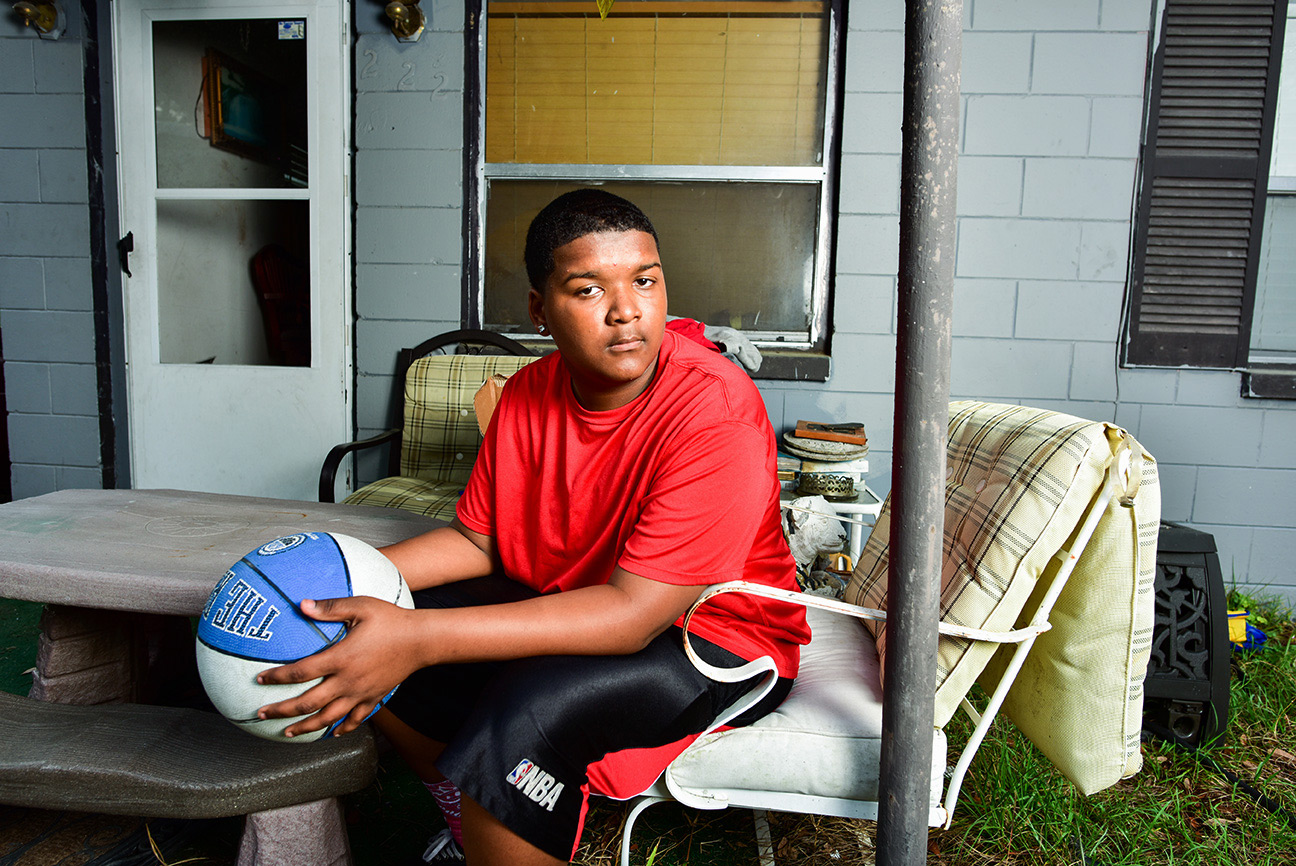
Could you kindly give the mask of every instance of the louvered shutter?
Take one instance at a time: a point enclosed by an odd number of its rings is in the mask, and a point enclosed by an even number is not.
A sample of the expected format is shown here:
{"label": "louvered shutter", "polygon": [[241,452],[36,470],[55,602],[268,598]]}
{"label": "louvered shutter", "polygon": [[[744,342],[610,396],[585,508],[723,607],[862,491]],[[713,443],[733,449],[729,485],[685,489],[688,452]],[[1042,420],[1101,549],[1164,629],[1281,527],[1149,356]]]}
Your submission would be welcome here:
{"label": "louvered shutter", "polygon": [[1287,0],[1166,0],[1162,34],[1154,65],[1131,280],[1130,333],[1125,355],[1128,363],[1171,366],[1233,367],[1245,364],[1250,330]]}

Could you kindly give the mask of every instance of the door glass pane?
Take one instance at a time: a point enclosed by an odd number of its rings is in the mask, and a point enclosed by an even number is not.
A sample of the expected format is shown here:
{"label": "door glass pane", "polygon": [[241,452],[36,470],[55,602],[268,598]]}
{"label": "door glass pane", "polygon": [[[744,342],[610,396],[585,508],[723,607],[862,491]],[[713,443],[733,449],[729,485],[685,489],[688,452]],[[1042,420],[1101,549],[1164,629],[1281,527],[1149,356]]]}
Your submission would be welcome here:
{"label": "door glass pane", "polygon": [[305,201],[200,200],[159,200],[157,224],[159,350],[161,363],[191,364],[195,363],[310,366],[309,203]]}
{"label": "door glass pane", "polygon": [[[737,328],[768,340],[797,335],[803,340],[809,324],[820,189],[817,183],[763,182],[617,182],[605,183],[602,188],[631,200],[645,212],[658,232],[671,314]],[[532,218],[557,195],[588,184],[565,181],[496,180],[491,181],[487,200],[484,317],[487,329],[532,332],[527,310],[528,281],[523,262],[524,236]]]}
{"label": "door glass pane", "polygon": [[158,188],[281,188],[307,185],[306,21],[287,19],[236,19],[232,20],[160,21],[153,23],[154,103],[156,130]]}

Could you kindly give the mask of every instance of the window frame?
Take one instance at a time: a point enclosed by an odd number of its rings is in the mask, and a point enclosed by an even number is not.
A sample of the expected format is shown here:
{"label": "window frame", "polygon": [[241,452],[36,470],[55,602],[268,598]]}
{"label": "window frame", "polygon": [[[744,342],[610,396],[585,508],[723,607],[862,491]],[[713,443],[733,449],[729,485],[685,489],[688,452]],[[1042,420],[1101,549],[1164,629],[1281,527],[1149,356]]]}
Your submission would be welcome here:
{"label": "window frame", "polygon": [[[835,267],[836,208],[840,159],[846,30],[846,0],[829,0],[824,91],[822,157],[820,166],[710,165],[646,165],[489,163],[485,162],[487,0],[469,0],[465,37],[466,65],[465,90],[465,200],[467,204],[463,275],[464,326],[483,329],[485,222],[489,183],[498,180],[545,180],[562,181],[765,182],[817,184],[819,189],[808,329],[804,332],[771,332],[747,333],[763,351],[774,350],[794,355],[827,355],[830,346],[831,296]],[[801,364],[800,374],[787,378],[826,378],[827,366]],[[784,378],[778,361],[761,370],[767,377]],[[509,333],[515,339],[536,341],[535,334]]]}

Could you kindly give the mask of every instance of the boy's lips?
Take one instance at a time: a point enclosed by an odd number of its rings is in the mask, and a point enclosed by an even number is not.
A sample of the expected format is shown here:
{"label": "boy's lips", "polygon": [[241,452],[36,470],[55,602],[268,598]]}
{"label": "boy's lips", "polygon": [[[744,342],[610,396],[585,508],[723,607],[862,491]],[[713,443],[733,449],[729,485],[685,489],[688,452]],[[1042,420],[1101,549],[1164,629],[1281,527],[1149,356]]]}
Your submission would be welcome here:
{"label": "boy's lips", "polygon": [[645,342],[641,336],[627,336],[618,339],[609,344],[609,350],[615,352],[624,352],[631,351],[640,347]]}

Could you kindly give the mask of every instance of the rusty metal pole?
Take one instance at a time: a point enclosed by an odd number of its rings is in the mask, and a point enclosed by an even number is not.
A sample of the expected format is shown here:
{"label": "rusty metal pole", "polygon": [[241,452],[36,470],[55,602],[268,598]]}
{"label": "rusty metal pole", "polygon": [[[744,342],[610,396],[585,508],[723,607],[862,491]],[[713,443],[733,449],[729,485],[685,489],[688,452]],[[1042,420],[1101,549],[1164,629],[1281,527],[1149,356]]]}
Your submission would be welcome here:
{"label": "rusty metal pole", "polygon": [[887,642],[881,755],[877,862],[883,866],[915,866],[926,863],[933,733],[937,632],[942,546],[955,241],[956,193],[962,21],[962,0],[906,0],[906,14],[895,426],[891,512]]}

